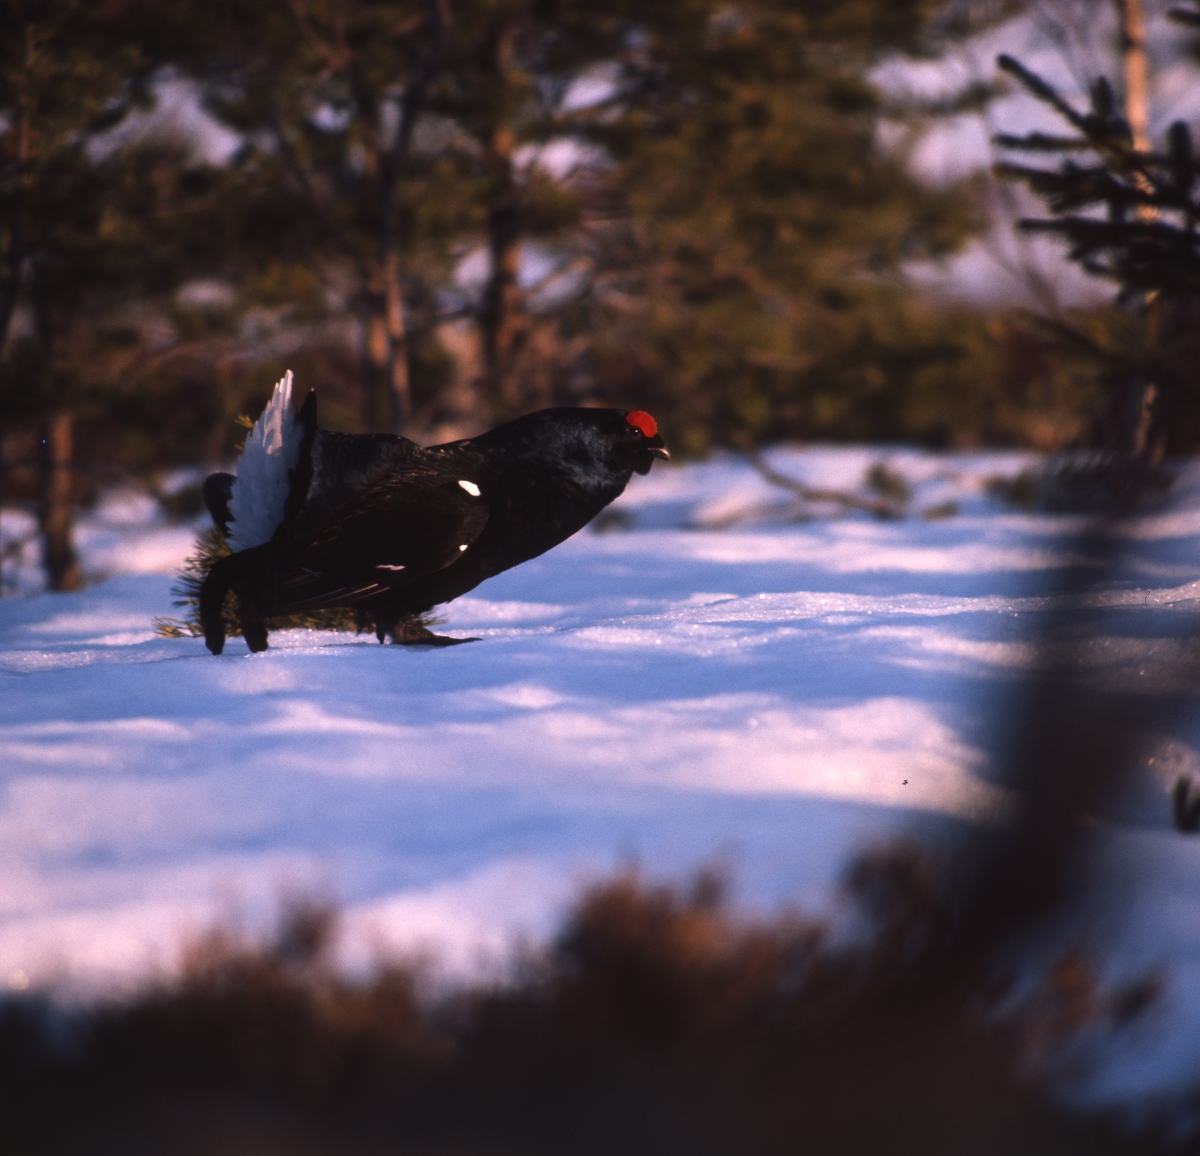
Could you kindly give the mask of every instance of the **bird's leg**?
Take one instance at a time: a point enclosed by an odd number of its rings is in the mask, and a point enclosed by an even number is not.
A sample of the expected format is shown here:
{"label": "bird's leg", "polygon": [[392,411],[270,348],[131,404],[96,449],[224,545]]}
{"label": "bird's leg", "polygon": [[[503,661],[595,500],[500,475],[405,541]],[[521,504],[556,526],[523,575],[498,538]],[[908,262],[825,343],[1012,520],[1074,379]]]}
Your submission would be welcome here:
{"label": "bird's leg", "polygon": [[[477,638],[455,638],[434,634],[426,628],[415,618],[402,617],[389,624],[386,633],[391,635],[394,644],[407,645],[423,645],[437,647],[444,647],[481,640]],[[378,626],[376,630],[382,630],[382,626]]]}
{"label": "bird's leg", "polygon": [[268,649],[268,629],[267,624],[249,591],[244,588],[237,590],[239,606],[239,624],[244,638],[250,651],[256,653]]}
{"label": "bird's leg", "polygon": [[214,564],[202,583],[199,599],[199,613],[207,647],[213,655],[221,655],[225,644],[225,625],[223,615],[223,606],[232,583],[232,578],[236,570],[236,564],[228,557]]}
{"label": "bird's leg", "polygon": [[385,643],[390,634],[395,640],[396,619],[391,617],[379,615],[377,613],[375,628],[376,637],[381,644]]}
{"label": "bird's leg", "polygon": [[224,602],[229,591],[233,590],[237,596],[240,627],[251,651],[266,650],[268,632],[262,594],[264,564],[270,562],[269,547],[255,547],[223,557],[212,566],[201,585],[199,612],[207,646],[214,655],[221,655],[225,641]]}
{"label": "bird's leg", "polygon": [[251,652],[256,653],[269,649],[267,624],[261,619],[250,621],[243,616],[240,623],[243,636]]}

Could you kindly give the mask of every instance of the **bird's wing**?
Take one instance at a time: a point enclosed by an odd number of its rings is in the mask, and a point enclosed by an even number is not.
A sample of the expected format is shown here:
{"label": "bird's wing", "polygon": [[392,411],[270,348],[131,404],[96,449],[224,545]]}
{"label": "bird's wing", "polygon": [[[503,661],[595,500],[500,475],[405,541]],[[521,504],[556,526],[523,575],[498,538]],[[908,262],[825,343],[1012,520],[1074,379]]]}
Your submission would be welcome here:
{"label": "bird's wing", "polygon": [[[416,443],[401,437],[379,434],[346,434],[315,428],[315,402],[312,397],[314,427],[306,442],[307,452],[302,454],[296,473],[293,495],[298,501],[294,509],[289,510],[289,524],[300,538],[312,533],[356,504],[361,495],[382,479],[422,461],[424,452]],[[303,419],[309,402],[299,415]]]}
{"label": "bird's wing", "polygon": [[294,539],[283,552],[279,593],[279,612],[287,613],[324,607],[352,605],[388,591],[400,590],[419,578],[457,562],[476,539],[488,520],[488,505],[477,484],[440,463],[414,463],[388,473],[360,491],[348,505],[333,512],[319,527]]}

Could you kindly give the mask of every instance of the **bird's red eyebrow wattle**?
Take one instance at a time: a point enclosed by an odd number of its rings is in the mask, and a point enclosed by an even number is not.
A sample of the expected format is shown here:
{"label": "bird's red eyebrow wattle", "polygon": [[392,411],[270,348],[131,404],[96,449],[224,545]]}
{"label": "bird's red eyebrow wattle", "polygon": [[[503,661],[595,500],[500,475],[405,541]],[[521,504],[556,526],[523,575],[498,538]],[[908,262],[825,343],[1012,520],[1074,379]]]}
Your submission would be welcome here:
{"label": "bird's red eyebrow wattle", "polygon": [[647,437],[654,437],[657,433],[657,425],[654,418],[646,411],[632,411],[627,415],[626,420],[628,424],[639,430]]}

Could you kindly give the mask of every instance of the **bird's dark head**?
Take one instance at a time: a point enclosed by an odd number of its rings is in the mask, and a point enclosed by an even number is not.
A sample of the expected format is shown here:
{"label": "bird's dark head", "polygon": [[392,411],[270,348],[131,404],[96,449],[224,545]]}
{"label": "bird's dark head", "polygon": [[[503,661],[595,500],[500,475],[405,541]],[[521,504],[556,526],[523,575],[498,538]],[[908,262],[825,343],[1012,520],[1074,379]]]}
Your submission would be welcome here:
{"label": "bird's dark head", "polygon": [[668,461],[670,457],[654,418],[646,411],[639,410],[625,413],[625,428],[620,433],[634,448],[633,470],[641,475],[647,475],[655,458]]}
{"label": "bird's dark head", "polygon": [[578,483],[589,489],[616,486],[623,489],[633,471],[644,476],[648,473],[655,459],[669,460],[669,455],[655,421],[648,412],[584,408],[558,411],[565,419],[555,430],[562,436],[558,453]]}
{"label": "bird's dark head", "polygon": [[472,443],[492,457],[501,457],[519,468],[532,469],[545,476],[556,474],[585,490],[609,501],[623,490],[633,472],[646,475],[655,459],[670,460],[654,419],[647,412],[594,408],[554,408],[523,416],[474,439]]}
{"label": "bird's dark head", "polygon": [[514,478],[514,473],[549,482],[555,477],[609,503],[629,484],[630,473],[648,474],[655,459],[670,460],[655,421],[645,410],[565,408],[539,410],[464,442],[453,443],[446,448],[481,455],[483,461]]}

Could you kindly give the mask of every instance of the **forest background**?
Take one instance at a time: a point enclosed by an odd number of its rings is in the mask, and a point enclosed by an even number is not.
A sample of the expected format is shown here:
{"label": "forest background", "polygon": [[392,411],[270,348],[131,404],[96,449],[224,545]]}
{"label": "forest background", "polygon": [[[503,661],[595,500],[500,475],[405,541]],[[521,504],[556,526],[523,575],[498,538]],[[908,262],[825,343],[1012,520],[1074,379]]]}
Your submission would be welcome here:
{"label": "forest background", "polygon": [[[82,581],[70,545],[70,511],[115,477],[155,480],[169,466],[228,460],[241,436],[235,417],[256,413],[285,367],[319,394],[323,426],[404,433],[426,443],[454,438],[546,404],[624,404],[654,411],[675,453],[780,440],[903,440],[933,446],[1119,447],[1129,439],[1128,388],[1145,358],[1145,309],[1097,294],[1076,308],[1057,283],[1067,264],[1040,265],[1017,240],[998,258],[1022,284],[1021,297],[956,294],[929,272],[971,244],[988,246],[1032,204],[984,170],[936,180],[913,161],[932,125],[989,108],[1007,82],[992,66],[929,94],[885,82],[889,70],[922,69],[1026,17],[1068,48],[1106,36],[1123,124],[1136,148],[1148,148],[1144,6],[1133,0],[753,0],[656,0],[600,6],[569,0],[275,0],[271,3],[5,0],[0,8],[0,469],[3,500],[37,510],[50,586],[67,590]],[[1189,453],[1200,435],[1188,388],[1176,387],[1155,429],[1139,428],[1140,449]],[[180,94],[200,120],[155,114]]]}

